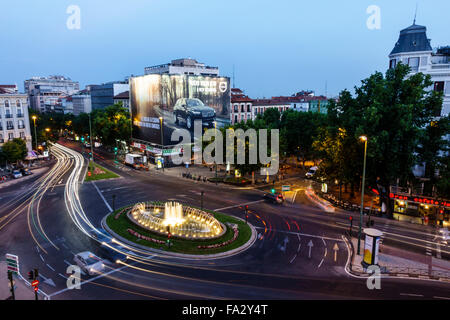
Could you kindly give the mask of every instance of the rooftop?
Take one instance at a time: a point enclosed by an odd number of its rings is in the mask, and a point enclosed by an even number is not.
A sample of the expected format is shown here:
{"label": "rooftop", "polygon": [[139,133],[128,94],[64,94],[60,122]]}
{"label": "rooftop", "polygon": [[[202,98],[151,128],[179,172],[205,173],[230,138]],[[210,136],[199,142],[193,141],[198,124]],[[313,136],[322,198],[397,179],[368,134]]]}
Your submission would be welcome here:
{"label": "rooftop", "polygon": [[400,35],[398,40],[394,48],[391,53],[391,55],[394,54],[411,52],[432,51],[431,45],[426,33],[427,30],[425,26],[422,26],[414,24],[407,28],[400,31]]}

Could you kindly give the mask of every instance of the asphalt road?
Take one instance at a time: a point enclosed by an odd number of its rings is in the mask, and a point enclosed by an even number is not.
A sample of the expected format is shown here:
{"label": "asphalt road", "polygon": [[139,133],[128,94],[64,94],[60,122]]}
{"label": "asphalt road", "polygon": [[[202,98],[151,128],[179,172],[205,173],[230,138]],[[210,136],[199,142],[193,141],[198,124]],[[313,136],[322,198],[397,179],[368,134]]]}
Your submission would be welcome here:
{"label": "asphalt road", "polygon": [[[56,147],[53,153],[59,161],[46,173],[24,182],[20,187],[1,190],[0,203],[0,254],[11,253],[19,255],[21,272],[24,277],[31,268],[39,268],[42,296],[52,299],[425,299],[440,299],[449,297],[450,284],[424,280],[382,279],[382,290],[368,290],[365,279],[357,279],[346,274],[344,267],[348,257],[348,250],[341,236],[348,228],[348,213],[340,212],[329,214],[316,207],[299,191],[297,202],[280,207],[261,201],[262,190],[237,190],[164,175],[158,172],[142,172],[114,166],[112,162],[99,155],[101,164],[122,176],[118,179],[78,184],[85,172],[87,162],[73,152]],[[259,232],[258,239],[250,249],[232,257],[207,261],[190,260],[153,255],[125,266],[109,263],[104,274],[96,276],[82,275],[81,289],[67,290],[67,267],[73,263],[73,254],[83,251],[96,251],[99,245],[80,230],[92,226],[99,229],[101,219],[111,210],[113,194],[116,208],[142,201],[157,200],[175,200],[184,204],[200,206],[200,192],[205,190],[203,207],[243,218],[245,203],[250,207],[250,222]],[[437,255],[435,230],[426,228],[419,229],[387,220],[386,235],[383,242],[426,255],[428,240],[432,245],[432,254]],[[448,251],[448,247],[441,246],[441,255]]]}

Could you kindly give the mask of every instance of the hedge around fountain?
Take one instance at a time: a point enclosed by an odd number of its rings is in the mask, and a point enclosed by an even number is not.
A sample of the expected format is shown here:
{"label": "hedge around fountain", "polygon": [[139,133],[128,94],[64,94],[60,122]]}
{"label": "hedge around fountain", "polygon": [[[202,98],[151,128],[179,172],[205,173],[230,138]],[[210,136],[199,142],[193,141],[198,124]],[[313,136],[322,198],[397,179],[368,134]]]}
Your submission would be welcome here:
{"label": "hedge around fountain", "polygon": [[[126,213],[134,206],[129,206],[118,209],[107,216],[106,221],[107,226],[116,234],[134,243],[152,248],[171,252],[189,254],[205,255],[221,253],[235,249],[245,244],[250,239],[252,231],[248,225],[243,221],[227,215],[220,213],[204,209],[204,211],[213,214],[215,218],[223,224],[230,223],[234,224],[238,226],[239,234],[236,240],[226,246],[215,248],[199,249],[198,246],[210,245],[223,243],[233,238],[234,232],[232,228],[227,225],[227,231],[221,237],[214,239],[205,239],[187,240],[175,238],[171,239],[172,245],[170,248],[165,244],[159,244],[143,239],[139,239],[135,236],[129,233],[128,228],[140,234],[140,235],[152,238],[158,240],[166,241],[168,237],[150,231],[140,227],[129,220]],[[122,213],[118,215],[121,211]]]}

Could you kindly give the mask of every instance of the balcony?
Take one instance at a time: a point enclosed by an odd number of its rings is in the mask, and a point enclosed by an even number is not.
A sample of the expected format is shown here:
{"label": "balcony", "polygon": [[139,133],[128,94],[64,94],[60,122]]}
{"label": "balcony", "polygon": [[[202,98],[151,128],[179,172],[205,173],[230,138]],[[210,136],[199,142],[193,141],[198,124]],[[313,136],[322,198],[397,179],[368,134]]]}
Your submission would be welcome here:
{"label": "balcony", "polygon": [[14,130],[14,126],[7,126],[7,130]]}
{"label": "balcony", "polygon": [[8,113],[6,115],[5,113],[5,118],[13,118],[13,115]]}
{"label": "balcony", "polygon": [[24,114],[22,113],[18,113],[17,116],[17,118],[23,118],[24,116]]}
{"label": "balcony", "polygon": [[18,125],[18,129],[25,129],[25,125]]}

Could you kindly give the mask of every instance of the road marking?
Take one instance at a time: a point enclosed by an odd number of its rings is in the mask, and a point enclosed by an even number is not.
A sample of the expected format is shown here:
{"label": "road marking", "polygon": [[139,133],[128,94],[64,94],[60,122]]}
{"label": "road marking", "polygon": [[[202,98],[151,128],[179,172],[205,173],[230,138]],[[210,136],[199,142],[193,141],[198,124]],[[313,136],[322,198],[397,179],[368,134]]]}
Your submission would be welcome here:
{"label": "road marking", "polygon": [[[110,272],[106,273],[100,275],[85,281],[81,282],[80,285],[81,285],[94,281],[98,279],[106,276],[118,271],[120,271],[123,269],[127,268],[129,266],[124,266],[119,268],[111,270]],[[51,297],[65,292],[71,289],[68,288],[66,288],[51,294],[48,296]],[[66,277],[60,274],[59,275],[67,279]]]}
{"label": "road marking", "polygon": [[293,258],[290,260],[290,264],[292,264],[292,262],[296,259],[297,255],[296,253]]}
{"label": "road marking", "polygon": [[[57,274],[67,280],[68,278],[60,273]],[[50,294],[50,296],[51,296],[51,295]]]}
{"label": "road marking", "polygon": [[113,211],[111,207],[104,197],[99,189],[96,185],[94,181],[92,181],[92,183],[96,189],[98,193],[110,211],[111,212]]}
{"label": "road marking", "polygon": [[401,296],[405,296],[418,297],[424,297],[423,295],[419,294],[404,293],[400,293]]}
{"label": "road marking", "polygon": [[53,271],[55,271],[55,269],[48,264],[46,264],[48,268],[49,268]]}
{"label": "road marking", "polygon": [[39,255],[40,257],[43,262],[44,262],[44,259],[40,253]]}
{"label": "road marking", "polygon": [[322,264],[324,261],[324,260],[323,258],[318,266],[318,268],[320,268]]}
{"label": "road marking", "polygon": [[[324,237],[316,235],[307,234],[303,233],[295,232],[281,230],[271,229],[275,234],[275,232],[291,234],[301,236],[299,235],[303,236],[315,238],[330,240],[336,241],[343,242],[344,240],[338,238]],[[264,229],[264,227],[253,227],[256,229]]]}
{"label": "road marking", "polygon": [[434,296],[433,298],[437,299],[450,300],[450,297],[446,297]]}
{"label": "road marking", "polygon": [[256,201],[245,203],[240,204],[227,207],[215,209],[214,211],[220,211],[229,209],[238,207],[252,204],[264,202],[266,200],[259,200],[257,201]]}

